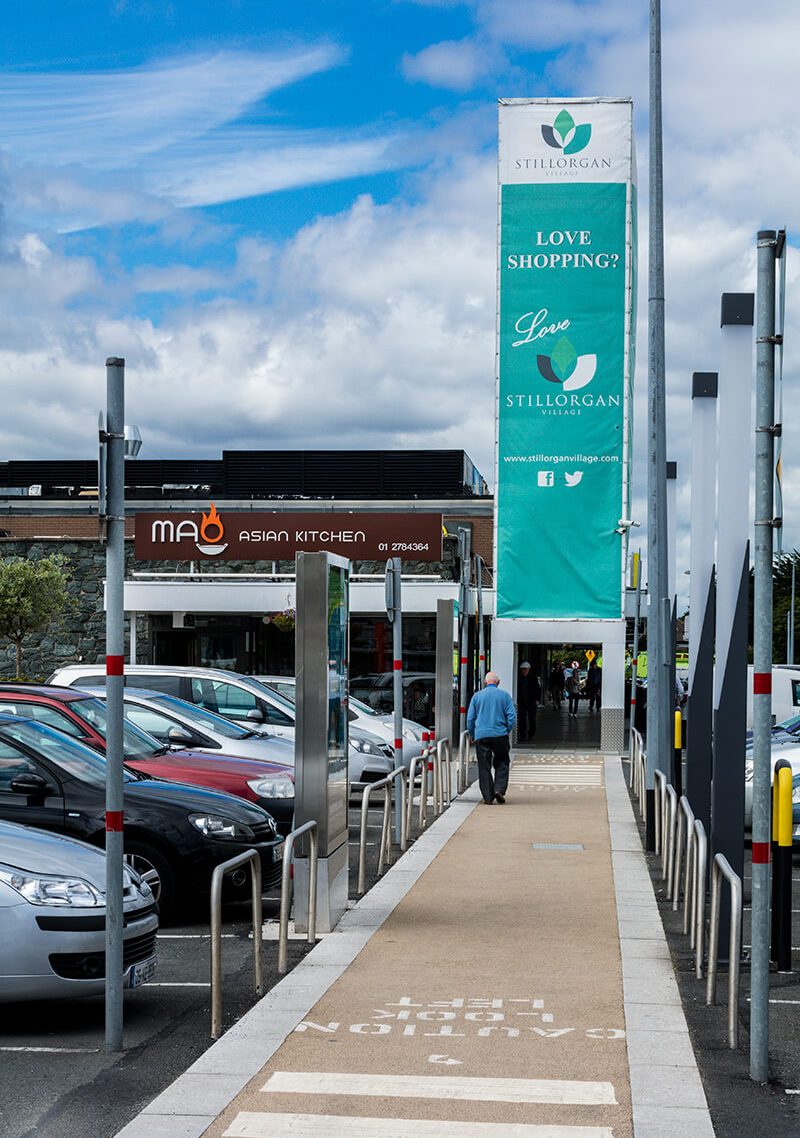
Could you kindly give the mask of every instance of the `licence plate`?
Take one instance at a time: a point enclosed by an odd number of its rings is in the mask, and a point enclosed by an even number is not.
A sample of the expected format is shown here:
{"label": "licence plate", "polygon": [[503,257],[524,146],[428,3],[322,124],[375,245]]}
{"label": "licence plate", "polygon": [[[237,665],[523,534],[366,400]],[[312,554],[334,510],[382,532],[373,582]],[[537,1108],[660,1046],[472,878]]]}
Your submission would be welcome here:
{"label": "licence plate", "polygon": [[157,964],[157,958],[155,955],[146,960],[133,965],[131,969],[130,984],[131,989],[135,988],[147,982],[155,975]]}

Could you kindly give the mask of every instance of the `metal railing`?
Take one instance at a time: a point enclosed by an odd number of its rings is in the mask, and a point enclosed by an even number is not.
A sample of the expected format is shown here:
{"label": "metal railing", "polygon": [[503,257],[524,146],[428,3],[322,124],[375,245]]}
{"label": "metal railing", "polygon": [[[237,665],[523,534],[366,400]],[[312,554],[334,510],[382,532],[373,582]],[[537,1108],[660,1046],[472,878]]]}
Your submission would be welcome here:
{"label": "metal railing", "polygon": [[[654,811],[655,847],[654,852],[658,855],[663,854],[664,842],[664,811],[666,800],[666,790],[667,782],[666,775],[661,770],[654,770]],[[663,876],[663,864],[662,866],[662,878]]]}
{"label": "metal railing", "polygon": [[683,934],[687,934],[689,930],[689,917],[691,893],[691,868],[694,839],[694,825],[695,817],[687,798],[684,794],[678,804],[677,828],[673,860],[672,893],[672,907],[674,912],[678,910],[681,898],[681,869],[684,868],[684,882],[683,887],[684,909]]}
{"label": "metal railing", "polygon": [[662,833],[664,837],[662,855],[662,878],[666,880],[666,897],[669,901],[672,896],[672,884],[673,866],[675,850],[678,803],[677,793],[672,785],[667,783],[663,800]]}
{"label": "metal railing", "polygon": [[280,975],[284,975],[288,968],[288,930],[292,891],[292,855],[295,841],[307,832],[310,837],[310,848],[308,894],[308,943],[314,944],[316,939],[317,864],[318,860],[318,824],[314,819],[289,832],[286,838],[283,850],[280,915],[277,970]]}
{"label": "metal railing", "polygon": [[[406,835],[406,770],[404,766],[399,766],[388,776],[375,782],[366,784],[362,792],[361,824],[360,829],[358,875],[357,891],[360,896],[365,892],[366,882],[366,847],[368,812],[371,795],[375,790],[384,789],[384,810],[381,828],[381,838],[379,847],[378,870],[379,876],[383,871],[385,857],[386,865],[391,864],[391,842],[390,821],[393,785],[399,779],[401,798],[401,830],[400,841],[401,849],[405,849]],[[413,759],[412,766],[417,762]]]}
{"label": "metal railing", "polygon": [[421,833],[427,824],[427,809],[428,755],[426,750],[423,754],[413,757],[410,763],[408,773],[407,796],[406,832],[407,838],[411,836],[413,819],[414,787],[417,777],[420,777],[420,789],[418,819],[418,829]]}
{"label": "metal railing", "polygon": [[697,979],[703,978],[706,890],[708,859],[708,841],[702,821],[698,819],[694,824],[694,880],[692,898],[692,924],[693,932],[691,942],[695,950],[695,974]]}
{"label": "metal railing", "polygon": [[463,731],[459,740],[458,763],[458,792],[462,793],[467,789],[468,783],[468,772],[471,749],[471,741],[468,731]]}
{"label": "metal railing", "polygon": [[440,815],[453,799],[452,770],[453,761],[451,744],[449,738],[438,740],[436,754],[436,764],[435,769],[438,773],[438,806],[436,813]]}
{"label": "metal railing", "polygon": [[719,921],[720,911],[720,882],[723,877],[730,885],[731,901],[729,951],[728,1007],[728,1043],[730,1050],[738,1047],[738,1016],[739,974],[741,950],[742,886],[741,878],[736,874],[723,854],[717,852],[712,863],[709,935],[708,972],[706,995],[707,1006],[715,1004],[718,962]]}
{"label": "metal railing", "polygon": [[249,864],[251,869],[254,979],[254,994],[260,997],[263,988],[262,945],[262,913],[261,864],[258,852],[251,849],[217,866],[212,873],[210,896],[210,923],[211,1037],[217,1040],[222,1033],[222,936],[221,900],[223,880],[226,874],[243,865]]}

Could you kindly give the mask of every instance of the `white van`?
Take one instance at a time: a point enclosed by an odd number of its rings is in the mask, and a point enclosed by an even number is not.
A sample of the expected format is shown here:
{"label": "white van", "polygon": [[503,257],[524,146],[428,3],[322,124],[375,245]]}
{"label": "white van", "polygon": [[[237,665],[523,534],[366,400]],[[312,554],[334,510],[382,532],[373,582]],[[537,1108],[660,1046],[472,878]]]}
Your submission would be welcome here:
{"label": "white van", "polygon": [[[774,665],[772,669],[772,724],[780,723],[794,716],[800,715],[800,665]],[[752,731],[753,719],[753,667],[751,664],[748,668],[747,693],[747,729]]]}

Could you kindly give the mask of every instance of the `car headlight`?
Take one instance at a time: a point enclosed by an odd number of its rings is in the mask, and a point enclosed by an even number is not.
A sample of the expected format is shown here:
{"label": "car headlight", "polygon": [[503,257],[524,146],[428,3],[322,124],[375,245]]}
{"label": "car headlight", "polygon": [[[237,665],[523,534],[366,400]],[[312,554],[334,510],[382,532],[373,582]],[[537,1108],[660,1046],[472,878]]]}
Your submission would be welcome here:
{"label": "car headlight", "polygon": [[792,803],[796,804],[800,803],[800,784],[794,784],[792,791]]}
{"label": "car headlight", "polygon": [[351,738],[350,741],[351,745],[358,751],[365,754],[380,755],[381,753],[380,749],[371,742],[360,738]]}
{"label": "car headlight", "polygon": [[85,908],[105,905],[105,896],[89,882],[79,878],[32,874],[7,866],[0,866],[0,879],[22,896],[25,900],[34,905]]}
{"label": "car headlight", "polygon": [[227,817],[218,815],[190,814],[189,819],[196,829],[206,837],[223,840],[237,840],[254,841],[254,835],[250,827]]}
{"label": "car headlight", "polygon": [[293,799],[295,795],[295,784],[289,777],[272,777],[264,776],[247,780],[248,787],[259,797],[281,799]]}

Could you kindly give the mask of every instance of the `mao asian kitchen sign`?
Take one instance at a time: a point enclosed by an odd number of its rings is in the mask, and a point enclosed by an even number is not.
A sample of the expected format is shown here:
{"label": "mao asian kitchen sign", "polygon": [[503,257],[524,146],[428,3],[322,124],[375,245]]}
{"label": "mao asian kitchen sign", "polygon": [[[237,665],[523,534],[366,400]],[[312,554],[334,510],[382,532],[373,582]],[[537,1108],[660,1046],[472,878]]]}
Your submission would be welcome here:
{"label": "mao asian kitchen sign", "polygon": [[354,560],[383,560],[395,556],[406,560],[440,561],[442,557],[442,514],[336,513],[219,512],[212,503],[208,510],[195,513],[138,513],[135,518],[135,555],[137,560],[179,561],[218,560],[256,561],[265,560],[292,560],[298,551],[329,551]]}

